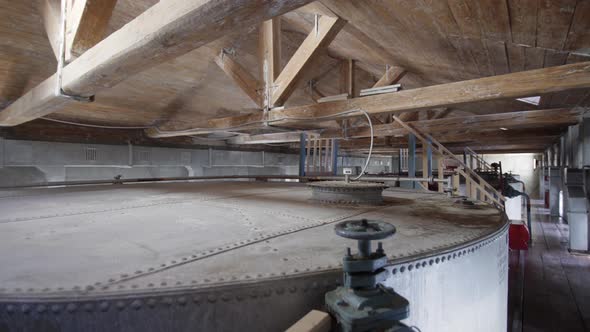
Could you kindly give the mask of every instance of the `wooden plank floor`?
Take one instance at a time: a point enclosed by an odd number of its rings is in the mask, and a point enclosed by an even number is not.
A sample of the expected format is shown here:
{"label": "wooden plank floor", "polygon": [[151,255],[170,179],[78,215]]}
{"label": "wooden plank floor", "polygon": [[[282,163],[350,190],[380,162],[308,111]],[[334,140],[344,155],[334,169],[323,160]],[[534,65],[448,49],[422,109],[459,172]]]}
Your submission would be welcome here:
{"label": "wooden plank floor", "polygon": [[[567,250],[568,226],[559,218],[549,216],[548,211],[538,206],[533,206],[533,242],[531,247],[521,255],[520,266],[514,268],[514,263],[518,260],[519,254],[511,253],[511,278],[510,297],[512,302],[522,294],[521,305],[517,310],[510,313],[509,317],[514,317],[515,321],[511,321],[512,332],[522,331],[526,332],[547,331],[590,331],[590,256],[572,255]],[[521,284],[517,278],[519,270],[524,266],[524,280]]]}

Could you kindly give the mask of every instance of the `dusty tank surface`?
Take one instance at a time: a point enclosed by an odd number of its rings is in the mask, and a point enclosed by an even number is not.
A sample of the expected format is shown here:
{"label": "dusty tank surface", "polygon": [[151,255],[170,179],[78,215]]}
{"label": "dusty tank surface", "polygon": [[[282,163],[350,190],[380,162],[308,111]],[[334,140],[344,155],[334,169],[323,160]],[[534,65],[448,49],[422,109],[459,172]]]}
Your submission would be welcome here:
{"label": "dusty tank surface", "polygon": [[389,222],[397,227],[397,234],[383,241],[383,248],[389,257],[387,284],[410,301],[410,317],[404,322],[423,331],[498,331],[506,328],[507,270],[507,221],[502,211],[482,203],[467,206],[442,194],[401,190],[384,190],[381,205],[345,204],[319,204],[311,200],[311,190],[304,184],[294,183],[225,181],[93,186],[0,191],[0,331],[283,331],[313,308],[323,308],[324,293],[338,286],[342,279],[341,263],[345,249],[355,244],[334,234],[334,224],[344,220],[364,218]]}

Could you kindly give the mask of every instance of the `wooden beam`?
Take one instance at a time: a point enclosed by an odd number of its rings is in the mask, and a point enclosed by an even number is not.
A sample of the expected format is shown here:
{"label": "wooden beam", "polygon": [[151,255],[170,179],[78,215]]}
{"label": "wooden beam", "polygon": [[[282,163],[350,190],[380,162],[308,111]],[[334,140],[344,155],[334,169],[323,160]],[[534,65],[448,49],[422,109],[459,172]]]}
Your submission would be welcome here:
{"label": "wooden beam", "polygon": [[379,80],[379,81],[374,84],[373,87],[374,88],[386,86],[398,83],[405,75],[407,71],[403,68],[396,66],[391,66]]}
{"label": "wooden beam", "polygon": [[[577,124],[580,111],[573,109],[549,109],[547,110],[541,110],[503,113],[462,117],[456,117],[422,121],[414,121],[408,123],[413,127],[423,132],[431,134],[459,131],[468,129],[472,132],[494,129],[499,130],[502,128],[512,129],[535,128],[544,126],[549,127]],[[398,136],[405,135],[406,131],[393,123],[374,126],[374,136]],[[370,137],[370,129],[366,127],[349,129],[346,136],[352,138]],[[341,132],[337,130],[326,130],[322,135],[325,137],[341,136]]]}
{"label": "wooden beam", "polygon": [[83,53],[95,45],[103,39],[108,27],[109,22],[117,0],[75,0],[71,6],[71,10],[68,13],[66,27],[66,45],[65,61],[69,62]]}
{"label": "wooden beam", "polygon": [[47,36],[54,54],[57,60],[59,54],[59,42],[61,37],[60,30],[60,19],[61,13],[60,4],[60,0],[40,0],[39,6],[41,15],[43,19],[43,22]]}
{"label": "wooden beam", "polygon": [[270,106],[272,92],[272,88],[274,81],[278,76],[281,71],[282,61],[281,34],[281,19],[277,17],[262,23],[259,30],[259,40],[260,62],[259,68],[265,96],[263,99],[264,106]]}
{"label": "wooden beam", "polygon": [[260,28],[260,37],[261,65],[261,77],[272,82],[276,79],[281,71],[282,50],[281,45],[281,22],[280,18],[273,18],[273,19],[263,22]]}
{"label": "wooden beam", "polygon": [[[336,118],[357,117],[361,113],[351,111],[358,110],[363,110],[370,114],[413,112],[428,109],[481,101],[515,98],[579,88],[590,88],[590,61],[572,64],[520,72],[432,86],[352,99],[271,110],[265,114],[260,113],[213,119],[209,120],[197,129],[178,133],[168,132],[166,137],[212,132],[210,131],[247,124],[250,129],[263,128],[265,122],[280,126],[299,125],[303,123],[315,123],[319,117],[325,118],[332,117]],[[396,132],[390,133],[394,128],[390,127],[376,127],[376,131],[388,136],[395,135]],[[368,128],[361,128],[362,137],[367,137]]]}
{"label": "wooden beam", "polygon": [[[96,94],[100,90],[112,87],[130,76],[187,53],[227,34],[245,29],[304,5],[313,0],[261,0],[254,3],[244,0],[168,0],[158,2],[120,29],[83,54],[63,69],[62,89],[70,94],[87,96]],[[14,126],[62,109],[65,104],[75,102],[70,99],[61,97],[55,95],[57,75],[54,74],[0,112],[0,126]]]}
{"label": "wooden beam", "polygon": [[251,135],[246,135],[240,136],[233,138],[227,140],[228,144],[236,145],[257,144],[287,143],[295,143],[300,141],[301,132],[297,131],[297,132],[270,133],[265,134]]}
{"label": "wooden beam", "polygon": [[316,29],[311,32],[298,49],[274,82],[271,105],[276,106],[281,106],[287,99],[291,95],[300,79],[310,64],[324,48],[328,46],[346,22],[338,18],[325,16],[321,16]]}
{"label": "wooden beam", "polygon": [[316,310],[312,310],[288,329],[287,328],[286,332],[329,332],[331,329],[332,319],[328,313]]}
{"label": "wooden beam", "polygon": [[312,122],[316,117],[338,116],[348,117],[357,115],[353,114],[339,115],[339,113],[361,109],[371,114],[409,112],[438,107],[445,107],[465,103],[510,98],[514,98],[578,88],[590,88],[590,62],[583,62],[568,65],[546,68],[501,75],[401,91],[385,94],[317,104],[274,110],[270,112],[268,120],[277,125],[286,125],[297,121],[288,118],[309,118]]}
{"label": "wooden beam", "polygon": [[261,95],[259,94],[260,82],[256,79],[245,69],[227,54],[223,53],[215,58],[215,62],[241,89],[245,93],[249,96],[252,101],[259,107],[263,107]]}

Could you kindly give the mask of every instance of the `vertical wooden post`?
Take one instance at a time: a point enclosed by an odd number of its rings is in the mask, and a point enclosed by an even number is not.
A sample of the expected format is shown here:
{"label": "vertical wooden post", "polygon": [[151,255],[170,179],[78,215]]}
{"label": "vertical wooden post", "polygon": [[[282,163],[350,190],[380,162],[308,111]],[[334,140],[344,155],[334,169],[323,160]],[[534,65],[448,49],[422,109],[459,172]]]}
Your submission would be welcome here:
{"label": "vertical wooden post", "polygon": [[306,175],[309,175],[310,171],[310,166],[311,146],[310,141],[312,138],[311,134],[310,136],[307,136],[306,141]]}
{"label": "vertical wooden post", "polygon": [[[443,159],[439,154],[438,159],[438,179],[440,180],[444,179]],[[438,185],[438,191],[439,193],[443,193],[444,191],[444,186],[442,182],[439,182]]]}
{"label": "vertical wooden post", "polygon": [[[416,136],[413,134],[409,134],[408,137],[408,176],[411,177],[415,177],[416,175]],[[416,188],[416,184],[413,180],[411,183],[411,188],[415,189]]]}
{"label": "vertical wooden post", "polygon": [[299,165],[299,176],[305,176],[306,171],[305,166],[306,168],[306,141],[307,141],[305,132],[300,133],[300,144]]}
{"label": "vertical wooden post", "polygon": [[460,177],[458,173],[456,173],[452,175],[452,179],[453,193],[455,195],[459,195],[460,187]]}
{"label": "vertical wooden post", "polygon": [[336,176],[338,173],[338,159],[339,141],[336,139],[334,139],[332,145],[333,143],[333,156],[332,171],[332,175]]}
{"label": "vertical wooden post", "polygon": [[314,137],[313,142],[313,148],[312,165],[312,172],[315,173],[316,168],[317,150],[317,138]]}
{"label": "vertical wooden post", "polygon": [[480,183],[481,187],[485,189],[484,190],[480,190],[480,200],[486,202],[488,201],[488,194],[485,190],[486,182],[482,179],[481,178]]}
{"label": "vertical wooden post", "polygon": [[263,106],[270,107],[272,102],[273,85],[281,70],[281,21],[279,17],[261,23],[262,24],[259,31],[260,73],[261,80],[264,85],[264,94]]}
{"label": "vertical wooden post", "polygon": [[[425,141],[421,141],[422,147],[422,177],[427,179],[428,175],[428,156],[427,149],[428,143]],[[428,182],[423,180],[422,185],[426,188],[428,188]]]}

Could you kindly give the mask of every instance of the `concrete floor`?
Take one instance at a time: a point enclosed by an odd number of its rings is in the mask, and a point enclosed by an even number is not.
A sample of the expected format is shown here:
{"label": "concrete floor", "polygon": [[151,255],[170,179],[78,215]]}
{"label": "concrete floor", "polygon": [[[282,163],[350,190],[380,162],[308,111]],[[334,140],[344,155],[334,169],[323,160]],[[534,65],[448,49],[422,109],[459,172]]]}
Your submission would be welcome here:
{"label": "concrete floor", "polygon": [[355,243],[333,235],[334,222],[354,218],[383,219],[396,225],[399,233],[384,242],[385,250],[393,260],[451,247],[495,231],[501,223],[500,214],[494,208],[466,209],[440,194],[393,191],[386,192],[387,204],[382,206],[322,206],[309,201],[311,193],[304,185],[293,183],[219,182],[197,183],[169,183],[0,191],[0,287],[3,294],[23,293],[48,295],[65,292],[95,292],[192,284],[207,285],[238,280],[247,280],[333,269],[338,267],[345,247]]}

